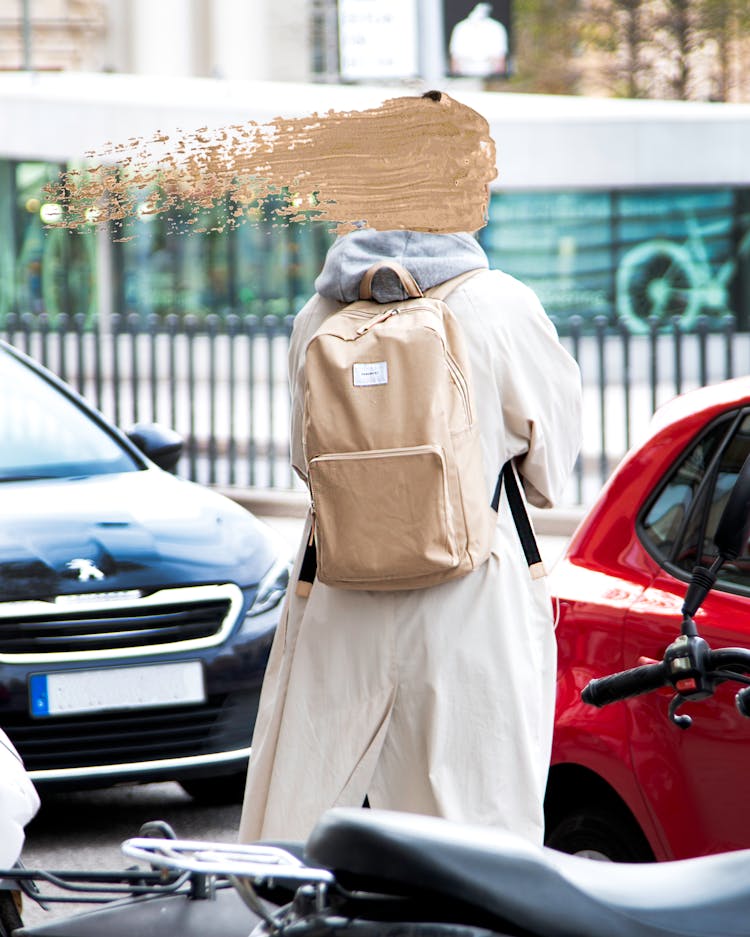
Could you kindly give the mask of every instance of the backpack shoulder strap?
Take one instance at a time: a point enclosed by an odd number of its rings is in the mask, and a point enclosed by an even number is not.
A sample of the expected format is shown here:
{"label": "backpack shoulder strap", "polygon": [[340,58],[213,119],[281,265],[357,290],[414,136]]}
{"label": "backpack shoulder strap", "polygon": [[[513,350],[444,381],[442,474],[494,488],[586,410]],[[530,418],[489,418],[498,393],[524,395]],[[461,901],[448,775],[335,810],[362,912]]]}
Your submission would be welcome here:
{"label": "backpack shoulder strap", "polygon": [[423,292],[410,272],[399,262],[385,259],[374,263],[365,273],[360,283],[359,292],[359,299],[369,300],[372,296],[372,285],[373,279],[377,272],[384,268],[392,270],[399,279],[407,295],[412,298],[426,296],[440,300],[444,299],[465,281],[488,268],[483,267],[472,269],[456,276]]}
{"label": "backpack shoulder strap", "polygon": [[424,295],[411,273],[400,263],[390,260],[382,260],[373,264],[365,273],[360,283],[359,294],[359,299],[372,299],[372,282],[376,273],[383,268],[389,269],[397,275],[407,295],[412,298],[418,298]]}
{"label": "backpack shoulder strap", "polygon": [[497,483],[491,504],[493,510],[498,511],[503,482],[505,480],[506,494],[513,519],[516,526],[529,570],[532,579],[542,578],[546,573],[533,530],[517,480],[513,460],[509,460],[503,467],[498,477]]}
{"label": "backpack shoulder strap", "polygon": [[424,295],[433,298],[444,301],[448,296],[464,282],[479,273],[480,273],[488,268],[481,267],[467,271],[441,283],[427,290]]}

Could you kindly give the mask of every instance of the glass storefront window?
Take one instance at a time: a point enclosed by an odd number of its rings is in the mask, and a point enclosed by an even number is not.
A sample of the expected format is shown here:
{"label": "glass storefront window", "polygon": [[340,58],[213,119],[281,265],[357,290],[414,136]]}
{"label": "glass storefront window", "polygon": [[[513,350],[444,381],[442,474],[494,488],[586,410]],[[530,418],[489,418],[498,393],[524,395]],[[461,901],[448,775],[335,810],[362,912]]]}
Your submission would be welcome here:
{"label": "glass storefront window", "polygon": [[0,317],[4,318],[11,311],[22,313],[47,313],[52,321],[62,313],[70,315],[81,313],[89,319],[95,314],[96,294],[96,240],[88,234],[78,235],[54,226],[55,210],[46,200],[43,190],[45,184],[56,179],[62,167],[53,163],[0,161],[0,223],[3,233],[0,244]]}
{"label": "glass storefront window", "polygon": [[535,290],[549,314],[560,316],[579,314],[590,316],[609,312],[611,305],[611,205],[608,193],[524,192],[493,194],[491,201],[488,226],[480,232],[480,240],[488,254],[492,264],[521,279]]}
{"label": "glass storefront window", "polygon": [[319,223],[279,223],[274,217],[272,204],[238,224],[225,224],[231,210],[220,204],[213,212],[201,211],[192,232],[175,212],[163,215],[144,216],[129,227],[128,238],[116,243],[122,309],[129,313],[164,316],[171,313],[283,315],[294,314],[308,298],[332,238]]}
{"label": "glass storefront window", "polygon": [[693,328],[701,315],[716,317],[729,313],[737,315],[740,328],[748,328],[748,270],[750,266],[750,189],[706,189],[658,189],[604,192],[529,192],[495,193],[491,200],[490,223],[479,236],[494,264],[527,282],[537,292],[549,313],[563,319],[575,314],[588,318],[604,313],[611,322],[624,321],[633,333],[647,333],[649,316],[668,328],[676,316],[683,330]]}
{"label": "glass storefront window", "polygon": [[[334,236],[322,223],[280,223],[272,203],[236,224],[226,224],[232,209],[223,203],[201,211],[193,222],[175,210],[159,215],[144,214],[128,222],[128,230],[97,238],[94,228],[81,234],[54,225],[54,214],[44,198],[43,185],[57,179],[61,167],[51,163],[0,161],[0,322],[9,313],[83,314],[90,323],[97,313],[97,270],[111,272],[112,311],[144,317],[182,314],[293,315],[307,299]],[[577,314],[588,320],[603,314],[610,324],[624,321],[633,333],[648,331],[648,318],[656,316],[661,328],[669,328],[677,316],[682,328],[691,329],[703,314],[713,319],[731,311],[742,331],[750,328],[750,188],[709,187],[686,189],[662,188],[609,191],[520,191],[492,193],[488,224],[478,235],[493,265],[520,278],[536,291],[549,314],[563,321]]]}

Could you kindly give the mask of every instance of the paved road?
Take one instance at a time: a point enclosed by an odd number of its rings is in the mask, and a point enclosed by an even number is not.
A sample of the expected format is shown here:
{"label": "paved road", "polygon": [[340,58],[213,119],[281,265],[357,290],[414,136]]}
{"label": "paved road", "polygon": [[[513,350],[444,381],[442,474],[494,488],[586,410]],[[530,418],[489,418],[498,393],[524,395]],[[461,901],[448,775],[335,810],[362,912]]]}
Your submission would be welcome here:
{"label": "paved road", "polygon": [[[117,870],[133,865],[133,861],[120,853],[120,843],[126,838],[137,835],[141,825],[150,820],[167,820],[180,838],[235,842],[241,807],[199,807],[174,783],[154,784],[121,786],[105,790],[50,795],[45,797],[41,811],[28,827],[26,844],[22,858],[26,867],[50,870]],[[24,918],[27,923],[40,923],[85,909],[82,905],[51,905],[48,913],[26,900]]]}

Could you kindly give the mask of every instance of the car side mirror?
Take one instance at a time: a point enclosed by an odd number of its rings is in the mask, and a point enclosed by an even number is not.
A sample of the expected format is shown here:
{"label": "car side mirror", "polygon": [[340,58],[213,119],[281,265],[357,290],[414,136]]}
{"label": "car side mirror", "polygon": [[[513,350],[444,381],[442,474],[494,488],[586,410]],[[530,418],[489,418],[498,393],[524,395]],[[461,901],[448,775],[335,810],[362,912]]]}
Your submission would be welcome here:
{"label": "car side mirror", "polygon": [[184,442],[182,436],[173,430],[155,423],[136,423],[126,434],[128,438],[144,455],[162,469],[172,473],[175,469],[183,452]]}

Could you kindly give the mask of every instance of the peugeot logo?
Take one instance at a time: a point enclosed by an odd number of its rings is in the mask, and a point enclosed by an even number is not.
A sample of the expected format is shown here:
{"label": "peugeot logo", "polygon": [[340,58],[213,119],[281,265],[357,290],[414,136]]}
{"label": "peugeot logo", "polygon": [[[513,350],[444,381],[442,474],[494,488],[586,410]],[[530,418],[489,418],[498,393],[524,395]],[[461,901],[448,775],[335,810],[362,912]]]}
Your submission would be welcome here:
{"label": "peugeot logo", "polygon": [[102,580],[106,575],[91,561],[87,559],[76,558],[66,564],[66,568],[72,570],[75,574],[77,579],[82,582],[87,582],[91,580]]}

